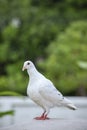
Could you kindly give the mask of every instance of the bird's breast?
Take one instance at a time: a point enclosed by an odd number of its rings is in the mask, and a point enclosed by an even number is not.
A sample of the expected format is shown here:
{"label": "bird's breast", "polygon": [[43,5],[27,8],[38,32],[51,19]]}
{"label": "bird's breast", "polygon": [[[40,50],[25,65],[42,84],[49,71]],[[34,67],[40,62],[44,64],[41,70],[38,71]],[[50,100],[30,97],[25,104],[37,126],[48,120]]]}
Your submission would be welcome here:
{"label": "bird's breast", "polygon": [[40,97],[40,96],[37,86],[36,88],[34,84],[32,85],[28,85],[27,91],[27,95],[34,101],[37,101]]}

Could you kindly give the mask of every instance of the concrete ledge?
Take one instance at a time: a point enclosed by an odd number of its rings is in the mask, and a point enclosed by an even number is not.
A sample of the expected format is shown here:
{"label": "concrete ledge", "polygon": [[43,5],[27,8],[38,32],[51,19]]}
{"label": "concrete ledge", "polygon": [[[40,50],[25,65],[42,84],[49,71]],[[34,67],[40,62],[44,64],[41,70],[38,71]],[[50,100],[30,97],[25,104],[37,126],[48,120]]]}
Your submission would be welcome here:
{"label": "concrete ledge", "polygon": [[29,122],[24,123],[15,125],[5,128],[0,129],[1,130],[87,130],[87,120],[83,120],[75,119],[77,120],[70,119],[72,120],[68,119],[52,119],[43,121],[37,120],[31,119],[33,120],[29,120]]}

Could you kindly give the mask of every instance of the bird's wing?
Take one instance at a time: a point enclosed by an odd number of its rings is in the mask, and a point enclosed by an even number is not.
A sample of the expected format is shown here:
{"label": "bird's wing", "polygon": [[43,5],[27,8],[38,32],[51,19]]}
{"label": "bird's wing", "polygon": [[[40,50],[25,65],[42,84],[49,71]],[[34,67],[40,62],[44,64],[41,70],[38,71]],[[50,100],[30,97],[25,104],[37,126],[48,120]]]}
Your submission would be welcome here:
{"label": "bird's wing", "polygon": [[59,103],[60,105],[61,100],[62,102],[64,98],[62,94],[54,87],[53,83],[49,80],[46,80],[42,82],[44,84],[39,88],[39,92],[41,95],[45,100],[53,102],[54,104],[58,104]]}

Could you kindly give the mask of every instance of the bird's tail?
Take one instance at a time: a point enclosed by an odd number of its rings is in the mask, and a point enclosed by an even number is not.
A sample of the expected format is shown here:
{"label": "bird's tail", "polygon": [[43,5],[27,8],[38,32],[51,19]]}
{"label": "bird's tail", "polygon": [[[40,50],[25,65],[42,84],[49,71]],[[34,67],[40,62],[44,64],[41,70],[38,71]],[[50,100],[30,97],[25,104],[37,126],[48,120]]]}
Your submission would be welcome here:
{"label": "bird's tail", "polygon": [[63,104],[64,106],[70,108],[68,109],[77,110],[77,108],[71,101],[66,98],[64,98]]}
{"label": "bird's tail", "polygon": [[77,110],[77,107],[73,104],[67,104],[67,106],[68,108],[73,110]]}

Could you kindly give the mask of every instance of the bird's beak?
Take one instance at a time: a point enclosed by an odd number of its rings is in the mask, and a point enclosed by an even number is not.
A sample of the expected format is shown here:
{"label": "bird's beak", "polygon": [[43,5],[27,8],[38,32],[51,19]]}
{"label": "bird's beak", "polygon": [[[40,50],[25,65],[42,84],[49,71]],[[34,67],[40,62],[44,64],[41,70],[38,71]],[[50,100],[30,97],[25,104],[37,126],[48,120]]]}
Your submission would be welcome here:
{"label": "bird's beak", "polygon": [[26,69],[23,65],[22,71],[24,71]]}

